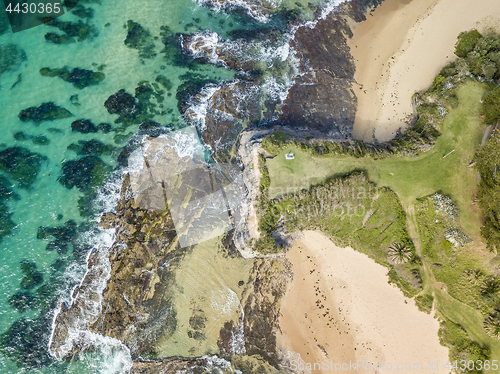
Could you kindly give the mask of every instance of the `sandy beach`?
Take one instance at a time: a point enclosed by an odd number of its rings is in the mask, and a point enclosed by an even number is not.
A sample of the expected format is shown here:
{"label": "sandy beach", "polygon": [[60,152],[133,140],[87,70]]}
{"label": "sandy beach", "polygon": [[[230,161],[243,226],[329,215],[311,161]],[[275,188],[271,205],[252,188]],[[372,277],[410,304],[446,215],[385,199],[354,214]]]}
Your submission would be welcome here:
{"label": "sandy beach", "polygon": [[[319,232],[305,231],[302,239],[297,241],[285,256],[292,262],[293,279],[282,301],[280,325],[282,333],[278,338],[278,347],[289,354],[291,368],[301,373],[300,357],[305,364],[323,363],[323,367],[315,370],[301,372],[324,373],[336,372],[335,366],[352,362],[360,363],[358,369],[344,372],[374,373],[377,363],[391,364],[394,371],[398,364],[413,366],[400,366],[400,373],[449,373],[443,366],[448,359],[448,349],[439,344],[438,334],[439,322],[432,316],[419,311],[412,299],[405,298],[400,290],[388,283],[387,269],[365,255],[348,248],[340,248]],[[437,370],[428,363],[439,364]]]}
{"label": "sandy beach", "polygon": [[500,25],[500,5],[498,0],[385,0],[365,21],[355,26],[353,38],[348,41],[356,66],[355,79],[358,85],[354,87],[358,100],[358,104],[353,133],[354,138],[372,142],[375,138],[379,141],[387,141],[394,137],[399,129],[405,129],[413,113],[412,94],[427,89],[443,66],[455,59],[454,48],[457,36],[461,32],[476,28],[480,31]]}

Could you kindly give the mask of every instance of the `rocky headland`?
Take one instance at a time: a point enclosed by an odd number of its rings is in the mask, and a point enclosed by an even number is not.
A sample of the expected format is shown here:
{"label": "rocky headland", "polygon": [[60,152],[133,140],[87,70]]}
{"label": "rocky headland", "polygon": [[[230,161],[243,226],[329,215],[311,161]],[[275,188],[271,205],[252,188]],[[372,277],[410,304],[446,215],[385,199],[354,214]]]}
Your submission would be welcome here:
{"label": "rocky headland", "polygon": [[[71,303],[63,303],[54,321],[50,350],[55,357],[70,359],[80,352],[96,349],[88,335],[112,338],[127,347],[134,361],[132,373],[158,373],[197,368],[207,368],[218,360],[217,367],[229,372],[235,370],[258,370],[267,374],[283,370],[276,344],[276,335],[279,331],[280,301],[292,276],[289,263],[282,255],[255,259],[247,281],[242,284],[241,300],[242,312],[239,320],[221,321],[217,352],[224,360],[216,356],[177,358],[162,358],[157,356],[159,340],[166,342],[177,330],[177,311],[172,298],[176,273],[184,256],[192,250],[192,245],[182,246],[179,242],[199,216],[194,216],[179,229],[175,220],[176,211],[169,207],[169,188],[182,190],[181,206],[188,206],[191,198],[200,198],[210,191],[183,188],[191,185],[189,180],[181,180],[171,186],[161,184],[153,177],[159,171],[146,160],[144,169],[152,175],[152,180],[138,182],[130,173],[125,176],[115,211],[104,214],[98,226],[113,233],[113,243],[108,250],[93,250],[88,256],[88,270],[80,285],[74,289]],[[206,62],[221,63],[242,73],[235,81],[212,88],[210,96],[202,92],[192,99],[193,104],[206,103],[206,111],[201,128],[203,141],[212,147],[216,160],[241,165],[243,170],[242,179],[246,190],[240,193],[239,222],[232,215],[230,222],[235,229],[226,233],[222,242],[225,250],[247,258],[255,257],[250,243],[259,238],[255,203],[259,192],[258,156],[262,137],[278,127],[294,134],[333,139],[345,139],[350,137],[356,109],[356,98],[352,89],[354,66],[346,42],[350,34],[349,22],[363,20],[366,10],[377,4],[378,0],[355,0],[311,24],[296,26],[290,42],[300,71],[288,86],[278,83],[288,94],[286,98],[261,94],[266,78],[255,73],[259,65],[250,60],[240,63],[232,48],[208,49],[195,40],[184,40],[183,47],[190,45],[200,54],[185,51]],[[182,177],[194,180],[201,174],[176,170]],[[185,105],[182,113],[188,118],[195,118],[197,114]],[[138,201],[137,186],[150,192],[141,195]],[[253,128],[262,123],[267,124],[266,128]]]}

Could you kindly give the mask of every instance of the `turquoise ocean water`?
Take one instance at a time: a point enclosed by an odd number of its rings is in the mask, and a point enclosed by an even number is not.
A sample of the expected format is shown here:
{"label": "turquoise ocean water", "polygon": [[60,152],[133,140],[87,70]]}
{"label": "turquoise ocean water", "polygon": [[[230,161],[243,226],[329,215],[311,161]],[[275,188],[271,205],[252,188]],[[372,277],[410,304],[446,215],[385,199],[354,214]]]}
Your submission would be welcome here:
{"label": "turquoise ocean water", "polygon": [[[174,63],[162,52],[163,46],[160,27],[166,26],[174,33],[216,32],[222,38],[229,38],[232,30],[263,28],[284,23],[281,19],[262,23],[241,12],[215,12],[190,0],[88,0],[83,2],[85,9],[93,11],[92,17],[80,18],[71,12],[58,19],[65,22],[83,22],[93,28],[94,37],[68,44],[56,44],[46,41],[45,34],[59,31],[53,27],[43,25],[14,34],[8,28],[0,37],[0,152],[19,146],[43,157],[39,171],[31,184],[23,185],[7,170],[0,171],[6,185],[12,192],[2,200],[15,226],[0,242],[0,373],[36,372],[41,373],[78,373],[119,372],[121,355],[109,352],[81,355],[80,360],[69,363],[55,361],[46,353],[54,307],[69,297],[72,287],[80,281],[85,271],[85,258],[92,242],[101,240],[93,229],[96,215],[82,218],[78,203],[84,193],[76,187],[69,189],[60,183],[63,162],[84,157],[68,147],[81,141],[97,140],[113,148],[98,157],[112,170],[118,166],[117,158],[125,144],[138,130],[138,123],[116,131],[83,134],[71,130],[71,122],[86,118],[96,124],[107,123],[117,130],[117,114],[109,114],[104,105],[109,96],[123,89],[132,94],[141,82],[154,83],[159,75],[168,78],[168,87],[162,87],[164,99],[152,120],[172,130],[188,126],[180,115],[176,94],[178,86],[187,80],[186,73],[193,72],[207,79],[222,81],[234,79],[235,72],[212,65]],[[79,68],[103,72],[106,77],[98,84],[80,89],[58,77],[47,77],[40,74],[42,68],[65,68]],[[35,123],[21,121],[18,116],[21,110],[46,103],[51,102],[72,112],[72,117]],[[142,59],[137,50],[125,45],[128,20],[136,22],[150,33],[155,57]],[[80,240],[71,241],[66,250],[46,250],[53,237],[39,234],[39,227],[56,227],[80,233]],[[20,301],[15,306],[12,297],[20,294]],[[102,183],[113,186],[108,175]],[[7,213],[1,211],[4,228]]]}

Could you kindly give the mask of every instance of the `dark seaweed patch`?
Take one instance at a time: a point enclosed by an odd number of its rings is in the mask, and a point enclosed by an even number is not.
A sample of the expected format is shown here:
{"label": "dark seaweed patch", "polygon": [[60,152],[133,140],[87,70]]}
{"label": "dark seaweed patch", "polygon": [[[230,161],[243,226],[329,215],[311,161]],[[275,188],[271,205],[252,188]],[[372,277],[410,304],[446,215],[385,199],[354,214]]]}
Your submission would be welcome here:
{"label": "dark seaweed patch", "polygon": [[107,165],[99,158],[95,156],[87,156],[80,159],[64,162],[62,166],[62,174],[58,179],[63,186],[69,189],[76,187],[82,191],[88,190],[94,187],[101,185],[108,171]]}
{"label": "dark seaweed patch", "polygon": [[49,131],[51,133],[55,133],[60,134],[64,133],[64,131],[60,129],[56,128],[48,128],[47,131]]}
{"label": "dark seaweed patch", "polygon": [[163,75],[158,75],[155,80],[156,82],[160,84],[168,91],[170,91],[173,87],[173,83],[168,78]]}
{"label": "dark seaweed patch", "polygon": [[[167,111],[157,111],[157,105],[164,101],[164,92],[156,83],[150,84],[146,81],[142,81],[135,90],[135,97],[128,93],[123,89],[112,95],[108,98],[104,104],[110,114],[118,114],[119,116],[114,123],[123,123],[121,131],[131,124],[139,124],[147,121],[151,121],[155,115],[166,115]],[[115,139],[121,138],[118,134]]]}
{"label": "dark seaweed patch", "polygon": [[73,84],[77,88],[82,89],[86,87],[98,84],[105,79],[105,74],[101,72],[95,72],[91,70],[76,68],[72,69],[65,67],[58,69],[53,69],[46,67],[40,70],[40,74],[43,76],[52,77],[56,76],[67,82]]}
{"label": "dark seaweed patch", "polygon": [[21,318],[12,324],[10,328],[3,334],[0,340],[0,352],[11,359],[15,361],[18,367],[24,366],[25,369],[33,369],[48,365],[52,362],[46,347],[48,343],[48,332],[50,328],[51,321],[47,318],[39,318],[34,321],[27,318]]}
{"label": "dark seaweed patch", "polygon": [[69,22],[61,21],[57,19],[47,19],[45,23],[48,26],[54,27],[64,32],[63,35],[53,33],[49,33],[45,35],[45,40],[58,44],[64,44],[71,43],[77,41],[81,42],[82,41],[89,39],[98,35],[97,29],[93,26],[83,22],[81,20],[77,22]]}
{"label": "dark seaweed patch", "polygon": [[73,132],[78,132],[86,134],[87,133],[94,133],[98,132],[98,127],[89,120],[87,119],[80,119],[82,120],[77,120],[73,122],[72,121],[71,127]]}
{"label": "dark seaweed patch", "polygon": [[26,289],[29,290],[34,288],[39,285],[43,282],[43,277],[42,273],[38,271],[35,263],[27,260],[21,261],[21,271],[24,275],[20,285],[22,289]]}
{"label": "dark seaweed patch", "polygon": [[9,299],[9,303],[10,305],[21,313],[25,312],[26,310],[31,309],[34,307],[35,301],[35,296],[28,292],[24,291],[25,292],[18,292],[10,297]]}
{"label": "dark seaweed patch", "polygon": [[139,52],[139,57],[149,59],[156,57],[155,46],[151,33],[146,29],[138,23],[129,19],[126,26],[128,31],[126,38],[124,42],[126,46],[130,48],[135,49]]}
{"label": "dark seaweed patch", "polygon": [[47,244],[46,249],[47,251],[51,251],[56,250],[60,254],[66,254],[70,248],[69,245],[74,243],[76,239],[77,235],[77,226],[75,222],[70,220],[65,223],[65,226],[47,227],[42,226],[38,228],[37,239],[48,239],[51,237],[55,238]]}
{"label": "dark seaweed patch", "polygon": [[106,101],[104,105],[110,114],[117,114],[123,118],[132,118],[136,110],[136,102],[134,97],[123,89],[120,89],[117,93],[110,96]]}
{"label": "dark seaweed patch", "polygon": [[15,224],[11,219],[11,215],[12,215],[9,211],[7,206],[2,202],[0,202],[0,241],[11,233],[13,229],[16,225]]}
{"label": "dark seaweed patch", "polygon": [[66,109],[62,107],[58,106],[52,102],[46,102],[37,107],[30,107],[21,111],[18,116],[22,122],[26,122],[31,121],[37,125],[44,121],[50,121],[54,120],[68,118],[74,115]]}
{"label": "dark seaweed patch", "polygon": [[39,136],[35,136],[32,140],[33,143],[37,145],[47,145],[50,143],[50,139],[43,135],[37,135]]}
{"label": "dark seaweed patch", "polygon": [[14,132],[13,136],[15,139],[20,141],[29,140],[30,138],[27,134],[22,131],[20,131],[15,133]]}
{"label": "dark seaweed patch", "polygon": [[0,45],[0,77],[4,73],[15,69],[23,62],[27,60],[26,54],[23,49],[19,48],[16,44],[6,44],[4,45]]}
{"label": "dark seaweed patch", "polygon": [[19,183],[21,187],[28,187],[34,182],[41,166],[41,164],[45,157],[37,153],[32,153],[27,149],[19,147],[12,147],[0,152],[0,170],[3,170],[11,178]]}
{"label": "dark seaweed patch", "polygon": [[0,241],[6,236],[10,234],[15,226],[15,223],[11,219],[11,214],[8,209],[7,205],[3,203],[3,201],[12,200],[19,200],[20,196],[12,190],[12,183],[5,177],[0,175]]}
{"label": "dark seaweed patch", "polygon": [[[97,196],[97,194],[91,191],[84,191],[84,195],[78,199],[78,205],[79,213],[81,217],[89,217],[93,216],[96,212],[95,213],[95,208],[96,208],[94,203]],[[79,247],[74,247],[73,253],[77,256],[76,252]],[[89,250],[84,250],[86,251],[81,252],[83,256]]]}
{"label": "dark seaweed patch", "polygon": [[77,4],[72,11],[72,13],[76,16],[80,18],[86,19],[90,19],[94,17],[94,9],[90,8],[91,7],[86,7],[80,4]]}
{"label": "dark seaweed patch", "polygon": [[99,156],[106,155],[110,155],[114,149],[114,147],[108,144],[103,143],[98,140],[93,139],[88,141],[81,141],[83,140],[78,141],[78,144],[73,143],[66,148],[73,151],[79,155],[94,155]]}
{"label": "dark seaweed patch", "polygon": [[0,175],[0,201],[9,200],[19,200],[20,198],[18,194],[12,190],[12,183],[5,177]]}
{"label": "dark seaweed patch", "polygon": [[106,134],[112,131],[112,127],[111,124],[107,123],[100,123],[98,126],[99,130]]}
{"label": "dark seaweed patch", "polygon": [[74,39],[65,35],[62,35],[54,33],[46,33],[45,36],[46,41],[56,44],[68,44],[73,43],[76,41]]}

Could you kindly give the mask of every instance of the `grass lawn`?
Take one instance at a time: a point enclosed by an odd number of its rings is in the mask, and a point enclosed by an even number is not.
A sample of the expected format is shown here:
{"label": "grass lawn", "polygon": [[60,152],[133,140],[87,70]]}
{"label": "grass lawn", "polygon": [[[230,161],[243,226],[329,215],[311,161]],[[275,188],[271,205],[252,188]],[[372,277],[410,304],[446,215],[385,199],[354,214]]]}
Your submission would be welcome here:
{"label": "grass lawn", "polygon": [[[453,322],[461,325],[467,332],[472,339],[481,344],[490,347],[491,351],[491,359],[498,359],[500,356],[500,341],[492,338],[485,333],[483,326],[483,318],[480,312],[454,299],[444,292],[436,289],[434,294],[438,310],[447,318]],[[496,372],[492,370],[491,373]]]}
{"label": "grass lawn", "polygon": [[[474,236],[478,235],[480,226],[479,215],[470,209],[472,191],[476,188],[477,172],[467,167],[480,143],[485,127],[481,123],[479,116],[480,101],[486,89],[482,85],[469,83],[458,90],[459,106],[446,117],[443,126],[443,134],[437,139],[435,147],[430,151],[417,158],[398,157],[376,160],[369,158],[357,158],[342,156],[313,157],[308,153],[293,146],[287,147],[273,159],[266,162],[271,177],[270,198],[294,188],[307,188],[311,185],[320,183],[333,176],[357,169],[365,171],[371,180],[382,186],[388,186],[398,194],[405,208],[413,203],[415,199],[439,191],[451,197],[459,206],[461,213],[461,223],[466,232]],[[285,160],[285,154],[290,152],[295,153],[295,160]],[[455,151],[443,159],[451,150]]]}

